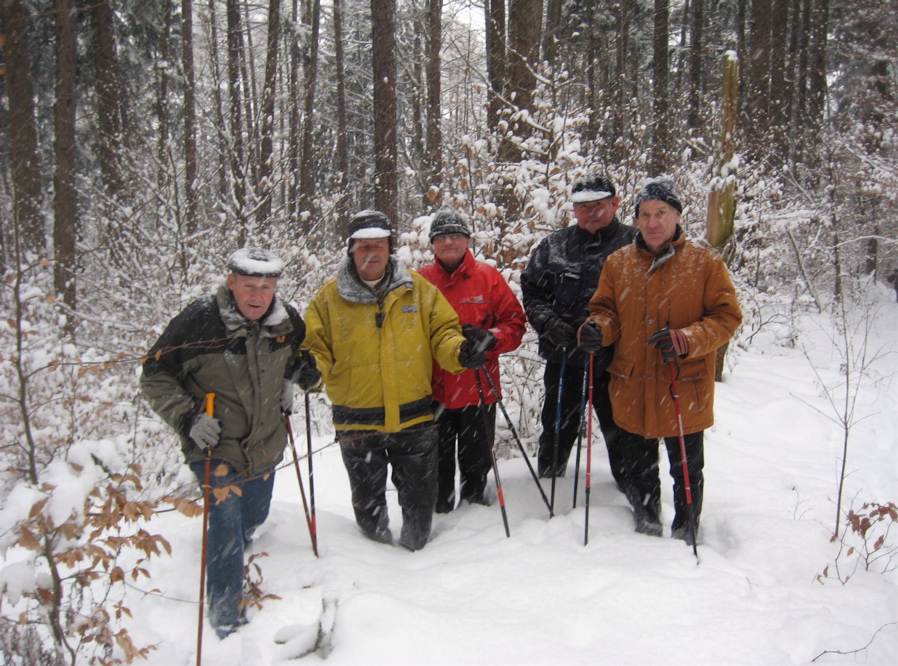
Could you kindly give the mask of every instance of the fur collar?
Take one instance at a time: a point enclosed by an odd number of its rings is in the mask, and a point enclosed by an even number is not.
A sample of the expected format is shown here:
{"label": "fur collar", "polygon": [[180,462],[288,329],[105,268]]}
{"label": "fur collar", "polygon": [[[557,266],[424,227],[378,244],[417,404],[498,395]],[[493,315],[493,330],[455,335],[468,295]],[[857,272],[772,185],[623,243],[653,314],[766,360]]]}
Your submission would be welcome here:
{"label": "fur collar", "polygon": [[[221,318],[230,333],[238,332],[242,330],[248,330],[256,324],[251,321],[239,311],[226,281],[218,286],[215,296],[219,307]],[[267,313],[258,324],[263,330],[268,330],[279,326],[288,320],[288,313],[281,300],[276,295]]]}
{"label": "fur collar", "polygon": [[[337,276],[337,286],[339,295],[346,300],[353,303],[374,303],[378,301],[377,295],[361,281],[356,271],[352,257],[350,256],[343,259],[338,269]],[[390,272],[388,284],[377,290],[385,294],[402,286],[410,288],[413,286],[412,276],[403,264],[394,256],[390,256]]]}

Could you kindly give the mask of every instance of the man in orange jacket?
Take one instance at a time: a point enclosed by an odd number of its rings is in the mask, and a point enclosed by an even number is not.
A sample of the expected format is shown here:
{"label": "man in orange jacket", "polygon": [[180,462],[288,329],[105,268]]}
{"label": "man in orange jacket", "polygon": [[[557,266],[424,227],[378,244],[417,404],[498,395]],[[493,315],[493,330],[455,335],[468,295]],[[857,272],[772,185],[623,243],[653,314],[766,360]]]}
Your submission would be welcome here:
{"label": "man in orange jacket", "polygon": [[677,420],[671,393],[669,363],[676,362],[678,367],[687,467],[692,490],[694,516],[697,526],[702,506],[703,472],[703,431],[713,424],[713,400],[717,350],[731,338],[743,319],[736,292],[724,262],[712,248],[687,240],[680,224],[682,206],[671,179],[661,178],[648,181],[636,197],[636,225],[640,232],[634,243],[612,254],[605,263],[597,289],[590,302],[590,316],[579,330],[579,347],[589,354],[614,343],[614,357],[607,369],[611,377],[609,388],[615,422],[628,434],[608,454],[635,513],[637,531],[658,536],[662,535],[657,437],[664,437],[674,484],[675,513],[671,536],[691,541]]}
{"label": "man in orange jacket", "polygon": [[[437,513],[448,513],[456,507],[455,476],[456,440],[460,479],[459,498],[470,503],[487,504],[484,493],[491,464],[490,453],[494,440],[497,399],[491,390],[489,381],[481,374],[479,387],[474,373],[488,372],[493,384],[501,394],[498,355],[518,349],[525,330],[525,318],[522,307],[502,276],[495,268],[475,260],[469,248],[471,231],[463,215],[446,205],[432,217],[430,237],[435,262],[418,271],[439,289],[457,312],[463,329],[477,327],[488,330],[491,340],[486,364],[481,368],[456,374],[443,370],[435,361],[433,371],[433,395],[436,419],[439,426]],[[481,396],[486,407],[486,423],[480,410]]]}

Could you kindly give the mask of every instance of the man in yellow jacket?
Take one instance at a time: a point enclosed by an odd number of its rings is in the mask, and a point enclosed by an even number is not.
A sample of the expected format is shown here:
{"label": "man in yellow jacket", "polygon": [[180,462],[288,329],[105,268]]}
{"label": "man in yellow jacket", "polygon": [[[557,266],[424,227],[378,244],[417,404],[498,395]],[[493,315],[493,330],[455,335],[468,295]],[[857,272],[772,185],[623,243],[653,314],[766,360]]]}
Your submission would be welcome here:
{"label": "man in yellow jacket", "polygon": [[615,422],[628,434],[608,455],[634,511],[638,532],[659,536],[662,532],[657,438],[664,438],[674,482],[675,513],[671,536],[688,541],[692,540],[675,409],[672,398],[668,363],[676,361],[684,430],[687,467],[691,486],[696,526],[701,513],[703,481],[703,431],[713,424],[713,400],[717,350],[729,340],[741,323],[742,316],[734,287],[724,262],[712,248],[687,240],[680,224],[682,205],[670,178],[648,180],[636,198],[636,225],[640,232],[633,244],[615,252],[607,259],[590,305],[590,316],[579,331],[579,346],[589,354],[616,342],[613,359],[607,370],[611,376],[609,388]]}
{"label": "man in yellow jacket", "polygon": [[[423,547],[429,537],[436,498],[437,431],[430,402],[433,360],[454,374],[484,364],[489,340],[479,338],[482,328],[463,335],[457,314],[439,290],[423,277],[406,269],[393,254],[392,225],[386,214],[368,209],[354,215],[349,224],[348,253],[335,276],[312,297],[306,318],[307,333],[303,348],[312,353],[305,363],[319,371],[331,401],[333,421],[349,478],[356,521],[366,538],[391,544],[385,491],[388,465],[392,467],[392,476],[402,511],[403,521],[399,544],[413,551]],[[318,378],[306,372],[300,383],[305,389],[315,384]]]}

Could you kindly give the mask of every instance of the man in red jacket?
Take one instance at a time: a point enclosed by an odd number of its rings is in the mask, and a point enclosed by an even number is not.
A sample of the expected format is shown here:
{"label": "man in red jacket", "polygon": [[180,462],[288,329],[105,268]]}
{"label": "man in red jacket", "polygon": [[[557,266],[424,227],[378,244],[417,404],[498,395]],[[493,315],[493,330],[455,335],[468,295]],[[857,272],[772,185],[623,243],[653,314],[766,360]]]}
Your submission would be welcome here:
{"label": "man in red jacket", "polygon": [[[458,375],[445,371],[435,362],[433,370],[433,398],[435,402],[435,418],[439,426],[438,489],[436,513],[448,513],[456,507],[455,478],[456,440],[460,481],[459,498],[470,503],[487,504],[484,493],[491,464],[490,452],[494,441],[497,398],[492,391],[488,380],[480,374],[482,396],[474,373],[488,372],[494,386],[501,392],[498,355],[518,349],[525,330],[525,315],[519,302],[500,273],[493,267],[474,259],[469,249],[471,230],[463,216],[452,208],[444,205],[432,218],[430,230],[430,239],[435,259],[433,264],[423,267],[419,272],[439,289],[457,312],[463,329],[478,327],[487,329],[491,335],[487,345],[490,350],[486,364],[479,369],[466,371]],[[482,418],[481,398],[485,404],[487,419]]]}

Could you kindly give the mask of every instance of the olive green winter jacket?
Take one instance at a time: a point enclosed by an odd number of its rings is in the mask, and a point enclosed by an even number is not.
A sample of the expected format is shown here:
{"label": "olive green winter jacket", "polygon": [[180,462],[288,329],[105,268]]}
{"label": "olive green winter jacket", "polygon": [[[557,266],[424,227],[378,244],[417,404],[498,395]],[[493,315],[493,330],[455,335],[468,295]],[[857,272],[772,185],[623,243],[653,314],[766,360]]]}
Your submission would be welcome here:
{"label": "olive green winter jacket", "polygon": [[187,436],[194,416],[203,408],[206,393],[215,393],[214,416],[222,422],[221,441],[214,449],[214,458],[229,462],[239,471],[251,474],[271,469],[282,459],[287,437],[280,402],[286,370],[292,364],[305,332],[304,322],[294,308],[275,297],[269,312],[258,322],[252,322],[239,312],[226,284],[221,284],[216,293],[194,302],[173,319],[147,354],[140,383],[143,392],[152,408],[164,421],[181,435],[181,445],[188,462],[203,460],[204,455]]}

